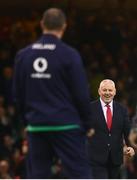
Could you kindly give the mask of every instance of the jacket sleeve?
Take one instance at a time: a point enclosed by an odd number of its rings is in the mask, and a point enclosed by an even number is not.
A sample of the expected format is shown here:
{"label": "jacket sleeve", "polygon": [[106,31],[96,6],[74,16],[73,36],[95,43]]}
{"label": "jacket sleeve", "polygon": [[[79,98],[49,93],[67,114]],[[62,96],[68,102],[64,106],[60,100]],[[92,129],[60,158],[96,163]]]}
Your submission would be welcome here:
{"label": "jacket sleeve", "polygon": [[130,146],[129,137],[129,136],[131,125],[129,118],[128,112],[126,108],[123,109],[124,113],[124,130],[123,130],[124,132],[124,136],[125,142],[127,146]]}
{"label": "jacket sleeve", "polygon": [[25,94],[25,90],[23,86],[24,78],[26,77],[23,77],[22,73],[21,58],[19,53],[18,53],[15,58],[14,70],[13,81],[12,92],[13,96],[13,100],[15,104],[17,111],[19,115],[20,120],[23,121],[23,124],[25,120],[24,115],[24,104]]}
{"label": "jacket sleeve", "polygon": [[69,85],[73,99],[75,105],[79,113],[83,124],[86,130],[90,128],[91,115],[90,100],[90,95],[86,75],[82,61],[80,56],[77,52],[73,52],[71,55],[71,63],[69,67]]}

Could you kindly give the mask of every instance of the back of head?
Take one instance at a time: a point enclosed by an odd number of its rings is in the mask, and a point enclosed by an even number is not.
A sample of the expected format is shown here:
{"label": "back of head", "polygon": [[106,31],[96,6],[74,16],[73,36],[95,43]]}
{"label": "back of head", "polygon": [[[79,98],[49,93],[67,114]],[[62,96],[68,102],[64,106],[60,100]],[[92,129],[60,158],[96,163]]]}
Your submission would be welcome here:
{"label": "back of head", "polygon": [[65,23],[66,25],[66,17],[62,10],[57,8],[51,8],[47,10],[46,10],[43,15],[42,21],[43,27],[47,29],[48,30],[52,30],[50,31],[55,30],[61,30],[63,27]]}

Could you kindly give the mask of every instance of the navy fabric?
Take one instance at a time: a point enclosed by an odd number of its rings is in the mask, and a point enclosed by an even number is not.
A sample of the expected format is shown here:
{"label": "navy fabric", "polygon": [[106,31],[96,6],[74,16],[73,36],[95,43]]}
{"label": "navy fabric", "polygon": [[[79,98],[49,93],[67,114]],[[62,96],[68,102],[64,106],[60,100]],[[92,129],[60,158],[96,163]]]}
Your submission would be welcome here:
{"label": "navy fabric", "polygon": [[[13,91],[14,99],[22,115],[22,119],[25,124],[36,125],[55,125],[78,124],[83,126],[87,129],[91,127],[89,127],[89,122],[91,118],[90,113],[90,102],[89,91],[87,85],[87,81],[81,58],[78,52],[64,43],[59,39],[52,35],[43,35],[38,41],[31,45],[25,48],[18,52],[15,61],[15,72],[14,76]],[[38,64],[39,59],[40,57],[43,64]],[[35,69],[34,66],[34,61],[35,63]]]}
{"label": "navy fabric", "polygon": [[91,105],[92,116],[91,121],[92,126],[95,130],[95,134],[88,142],[88,151],[90,162],[90,164],[93,169],[93,177],[96,178],[102,178],[104,175],[104,179],[109,177],[107,177],[111,171],[111,178],[116,178],[119,172],[118,170],[123,161],[123,139],[127,145],[129,145],[128,138],[128,137],[130,130],[130,123],[128,113],[125,107],[115,101],[113,101],[113,109],[112,126],[110,131],[107,126],[107,125],[101,105],[100,99],[92,102]]}
{"label": "navy fabric", "polygon": [[129,145],[128,138],[129,133],[130,129],[130,123],[127,111],[125,107],[115,101],[113,103],[113,110],[112,127],[110,131],[109,130],[107,126],[106,122],[101,105],[100,100],[99,100],[91,102],[91,106],[92,116],[91,121],[92,127],[95,129],[95,133],[89,142],[89,152],[90,162],[93,164],[104,164],[107,162],[109,153],[111,153],[112,162],[116,165],[120,165],[123,161],[123,137],[127,145]]}
{"label": "navy fabric", "polygon": [[14,99],[21,115],[21,118],[25,125],[28,125],[34,128],[43,127],[58,127],[72,125],[79,125],[79,129],[54,132],[34,132],[29,133],[28,138],[29,151],[27,161],[27,168],[28,178],[40,179],[44,178],[45,179],[50,177],[51,167],[53,160],[56,156],[61,159],[63,164],[66,168],[69,178],[76,178],[80,179],[91,178],[88,161],[86,157],[85,140],[85,131],[90,128],[89,123],[91,119],[90,99],[86,77],[81,58],[78,52],[64,43],[59,39],[53,35],[45,34],[36,42],[18,52],[15,61],[13,88]]}
{"label": "navy fabric", "polygon": [[29,178],[34,178],[38,179],[43,178],[50,178],[51,176],[51,166],[53,162],[53,157],[57,157],[57,158],[61,159],[62,163],[65,168],[66,172],[66,178],[72,178],[70,179],[76,178],[81,179],[91,178],[92,176],[89,166],[89,165],[86,153],[85,155],[86,143],[86,137],[81,130],[70,130],[68,131],[57,132],[35,133],[30,133],[28,134],[29,144],[29,151],[32,153],[29,153],[29,157],[31,164],[29,164],[29,168],[28,170],[30,173],[28,177]]}

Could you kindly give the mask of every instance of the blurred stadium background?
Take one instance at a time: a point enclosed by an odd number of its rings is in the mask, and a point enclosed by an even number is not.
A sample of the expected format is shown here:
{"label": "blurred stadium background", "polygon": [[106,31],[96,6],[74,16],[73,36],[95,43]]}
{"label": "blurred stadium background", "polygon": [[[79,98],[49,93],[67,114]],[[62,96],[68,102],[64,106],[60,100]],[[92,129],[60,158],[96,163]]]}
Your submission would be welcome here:
{"label": "blurred stadium background", "polygon": [[[127,107],[129,112],[130,118],[132,125],[132,132],[130,137],[132,144],[137,152],[137,1],[135,0],[11,0],[1,0],[0,3],[0,179],[15,178],[26,178],[25,165],[25,158],[27,154],[27,148],[26,134],[23,125],[19,122],[19,118],[14,106],[11,93],[14,58],[17,51],[30,43],[34,42],[41,33],[39,25],[39,21],[41,17],[41,13],[46,9],[50,7],[61,7],[67,15],[68,21],[68,27],[63,39],[66,42],[80,51],[87,74],[91,96],[91,100],[98,98],[97,91],[99,83],[103,78],[109,78],[115,81],[117,89],[116,99]],[[121,168],[121,178],[137,178],[137,158],[136,156],[132,159],[124,158],[124,163]],[[53,164],[52,173],[53,171],[53,178],[60,178],[64,177],[63,170],[60,159]]]}

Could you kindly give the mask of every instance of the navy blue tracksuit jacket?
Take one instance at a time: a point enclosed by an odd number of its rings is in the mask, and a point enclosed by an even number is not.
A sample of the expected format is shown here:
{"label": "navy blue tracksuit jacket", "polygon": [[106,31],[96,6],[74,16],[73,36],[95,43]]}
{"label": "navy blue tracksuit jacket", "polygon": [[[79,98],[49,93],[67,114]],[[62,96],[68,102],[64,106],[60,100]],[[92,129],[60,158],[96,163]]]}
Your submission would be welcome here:
{"label": "navy blue tracksuit jacket", "polygon": [[83,125],[87,130],[89,127],[89,122],[91,117],[90,112],[90,100],[86,77],[85,74],[80,56],[76,50],[70,47],[54,36],[49,34],[45,34],[47,35],[42,35],[40,39],[36,42],[18,52],[16,56],[15,63],[15,72],[13,89],[14,97],[22,114],[22,118],[25,124],[34,125],[65,125],[74,124]]}

